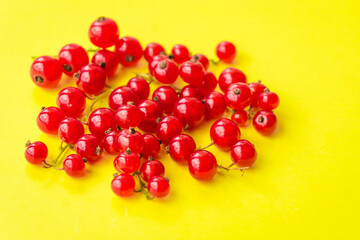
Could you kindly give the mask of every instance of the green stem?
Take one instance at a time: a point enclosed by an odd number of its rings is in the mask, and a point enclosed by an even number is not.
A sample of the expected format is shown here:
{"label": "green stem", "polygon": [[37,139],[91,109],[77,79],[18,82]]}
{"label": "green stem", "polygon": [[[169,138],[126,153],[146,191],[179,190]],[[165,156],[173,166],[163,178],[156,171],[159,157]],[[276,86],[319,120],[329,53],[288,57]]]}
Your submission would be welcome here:
{"label": "green stem", "polygon": [[92,111],[93,108],[95,104],[99,101],[101,101],[101,98],[108,93],[108,89],[107,91],[105,91],[97,96],[97,97],[93,99],[93,101],[90,105],[88,110],[85,115],[86,116],[86,120],[85,118],[86,121]]}
{"label": "green stem", "polygon": [[210,62],[215,65],[219,64],[220,62],[220,60],[209,59],[209,63]]}
{"label": "green stem", "polygon": [[69,144],[66,144],[65,147],[62,148],[58,155],[52,162],[51,166],[53,166],[53,167],[57,165],[59,160],[62,155],[70,146]]}
{"label": "green stem", "polygon": [[85,50],[88,52],[96,52],[100,50],[100,48],[95,49],[91,48]]}
{"label": "green stem", "polygon": [[144,78],[147,82],[148,80],[149,84],[153,82],[155,79],[150,73],[141,73],[135,72],[134,74],[139,77]]}
{"label": "green stem", "polygon": [[[140,191],[145,195],[148,200],[152,200],[153,198],[153,196],[152,198],[146,190],[145,191],[146,186],[144,182],[143,183],[140,177],[140,174],[137,172],[134,173],[138,176],[138,178],[140,186]],[[139,192],[137,189],[136,192]]]}
{"label": "green stem", "polygon": [[206,146],[202,148],[201,147],[200,145],[197,149],[198,150],[204,150],[208,148],[214,144],[213,140],[211,143]]}

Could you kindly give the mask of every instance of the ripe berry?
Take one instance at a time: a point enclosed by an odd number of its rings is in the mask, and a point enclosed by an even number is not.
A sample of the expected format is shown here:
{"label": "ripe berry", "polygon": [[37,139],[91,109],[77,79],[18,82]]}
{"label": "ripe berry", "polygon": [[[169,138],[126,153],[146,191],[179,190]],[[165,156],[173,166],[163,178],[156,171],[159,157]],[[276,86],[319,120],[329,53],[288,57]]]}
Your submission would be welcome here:
{"label": "ripe berry", "polygon": [[119,39],[116,43],[115,47],[115,51],[118,57],[119,63],[126,67],[128,67],[135,66],[137,63],[141,58],[143,54],[143,52],[142,47],[140,43],[136,38],[127,36],[129,37],[123,37]]}
{"label": "ripe berry", "polygon": [[143,120],[138,127],[142,130],[148,132],[155,132],[157,124],[158,119],[159,119],[163,116],[162,110],[159,104],[156,102],[152,100],[145,100],[138,105],[138,107],[144,114]]}
{"label": "ripe berry", "polygon": [[263,93],[266,88],[267,87],[259,82],[251,82],[253,83],[249,83],[248,85],[252,93],[252,98],[251,105],[253,108],[257,108],[258,106],[258,96],[262,93]]}
{"label": "ripe berry", "polygon": [[110,133],[106,134],[106,135],[103,140],[102,145],[104,149],[105,149],[107,153],[112,154],[119,154],[119,148],[117,144],[117,136],[118,132],[116,131],[111,131]]}
{"label": "ripe berry", "polygon": [[200,86],[201,87],[199,87],[202,94],[202,95],[206,95],[215,90],[215,89],[217,85],[217,80],[215,76],[212,72],[208,71],[206,71],[205,70],[203,79]]}
{"label": "ripe berry", "polygon": [[158,157],[160,150],[160,143],[159,141],[154,135],[150,134],[144,134],[143,136],[145,144],[144,143],[144,147],[141,152],[141,153],[144,159],[149,159],[147,158],[152,157],[154,160],[157,156]]}
{"label": "ripe berry", "polygon": [[73,87],[68,87],[63,89],[58,93],[56,101],[58,106],[66,116],[71,117],[77,118],[78,117],[82,114],[86,106],[86,97],[85,93],[81,90],[77,88]]}
{"label": "ripe berry", "polygon": [[277,94],[273,92],[269,92],[268,90],[263,93],[261,93],[258,97],[258,105],[262,110],[266,110],[270,111],[275,109],[278,107],[279,103],[279,98]]}
{"label": "ripe berry", "polygon": [[276,130],[277,126],[277,119],[275,114],[271,111],[261,110],[256,113],[253,119],[253,125],[256,130],[261,134],[266,136],[271,134]]}
{"label": "ripe berry", "polygon": [[107,133],[113,130],[116,130],[116,124],[114,112],[110,109],[106,108],[98,108],[90,114],[88,121],[88,127],[90,132],[96,136],[100,138],[104,137]]}
{"label": "ripe berry", "polygon": [[123,128],[137,127],[142,121],[144,116],[144,114],[139,108],[132,104],[125,104],[121,106],[120,106],[116,112],[115,116],[117,125]]}
{"label": "ripe berry", "polygon": [[138,96],[139,100],[142,101],[147,99],[149,95],[150,89],[149,83],[144,79],[141,77],[133,77],[128,81],[127,86],[128,87],[132,89],[134,93]]}
{"label": "ripe berry", "polygon": [[139,98],[131,88],[123,86],[124,87],[115,88],[117,89],[113,90],[109,97],[109,101],[108,99],[109,106],[112,110],[116,111],[120,106],[129,102],[133,102],[137,106],[139,102]]}
{"label": "ripe berry", "polygon": [[81,46],[77,44],[67,44],[62,48],[58,54],[59,64],[63,67],[64,71],[65,74],[71,77],[76,73],[84,66],[88,64],[89,64],[89,58],[87,53],[85,49]]}
{"label": "ripe berry", "polygon": [[149,73],[152,75],[154,75],[154,71],[156,66],[157,66],[157,64],[163,60],[167,59],[169,58],[165,55],[156,55],[158,56],[154,56],[151,61],[150,60],[148,65]]}
{"label": "ripe berry", "polygon": [[178,45],[173,46],[172,51],[172,56],[174,60],[177,64],[181,64],[186,61],[190,60],[190,55],[189,51],[186,46],[185,46],[181,44],[176,44]]}
{"label": "ripe berry", "polygon": [[81,177],[85,175],[85,165],[84,161],[82,157],[76,154],[70,154],[72,155],[68,155],[63,162],[63,168],[67,175],[71,176],[72,177]]}
{"label": "ripe berry", "polygon": [[34,60],[34,61],[31,66],[30,71],[30,75],[34,83],[38,86],[44,88],[55,88],[58,84],[61,79],[62,73],[62,68],[58,60],[52,57],[48,56],[43,56]]}
{"label": "ripe berry", "polygon": [[91,96],[96,96],[103,92],[104,89],[106,85],[107,76],[103,68],[98,65],[94,64],[88,64],[80,69],[78,76],[76,76],[77,80],[76,81],[77,86],[87,94]]}
{"label": "ripe berry", "polygon": [[133,128],[128,128],[130,129],[125,129],[119,132],[117,136],[117,142],[120,152],[130,149],[132,153],[141,153],[142,150],[145,144],[143,136]]}
{"label": "ripe berry", "polygon": [[160,177],[164,177],[165,172],[165,168],[163,164],[160,161],[156,160],[151,160],[143,163],[140,168],[140,175],[143,180],[147,182],[153,177],[160,176]]}
{"label": "ripe berry", "polygon": [[217,162],[215,156],[211,153],[205,150],[198,150],[190,155],[189,157],[188,164],[190,174],[196,179],[198,180],[205,181],[211,180],[215,175],[217,171]]}
{"label": "ripe berry", "polygon": [[191,136],[185,134],[181,134],[172,138],[169,144],[168,149],[170,155],[173,160],[181,164],[186,164],[188,161],[189,156],[194,152],[196,148],[196,144],[194,140]]}
{"label": "ripe berry", "polygon": [[91,25],[88,32],[89,37],[91,42],[96,46],[102,48],[107,48],[112,46],[115,45],[115,44],[119,37],[119,30],[118,26],[114,20],[110,18],[100,17],[94,21]]}
{"label": "ripe berry", "polygon": [[201,86],[202,81],[204,76],[204,69],[200,62],[196,62],[186,61],[188,62],[184,62],[180,67],[179,73],[181,78],[187,83],[191,84],[189,85],[197,86],[197,87]]}
{"label": "ripe berry", "polygon": [[163,198],[167,196],[169,194],[170,190],[170,186],[168,181],[164,178],[159,176],[154,176],[156,177],[151,178],[148,183],[147,188],[150,195],[156,198]]}
{"label": "ripe berry", "polygon": [[160,105],[164,113],[165,113],[169,114],[173,112],[173,107],[175,103],[178,99],[178,95],[174,88],[173,88],[169,86],[162,86],[158,88],[153,92],[152,99]]}
{"label": "ripe berry", "polygon": [[58,127],[58,136],[64,141],[69,144],[74,144],[78,139],[84,135],[84,128],[81,122],[78,120],[74,118],[66,118],[62,121],[61,121]]}
{"label": "ripe berry", "polygon": [[105,49],[102,49],[98,51],[93,55],[91,62],[98,65],[103,68],[108,78],[112,77],[115,73],[117,69],[118,65],[118,60],[116,55],[115,52],[110,51]]}
{"label": "ripe berry", "polygon": [[166,52],[164,48],[161,44],[154,42],[153,43],[149,43],[146,47],[144,51],[144,56],[147,62],[148,60],[149,64],[155,56],[162,54],[162,55],[166,55]]}
{"label": "ripe berry", "polygon": [[135,187],[135,183],[134,179],[131,175],[126,173],[121,173],[123,174],[118,175],[112,180],[111,187],[114,193],[119,196],[122,197],[128,197],[132,195],[134,191]]}
{"label": "ripe berry", "polygon": [[243,110],[238,110],[233,113],[231,117],[231,118],[237,125],[241,127],[245,127],[248,126],[249,121],[249,117],[248,113],[245,110],[241,109]]}
{"label": "ripe berry", "polygon": [[174,83],[177,79],[179,74],[179,70],[177,66],[172,60],[164,59],[159,62],[154,69],[154,76],[158,82],[165,84],[170,84]]}
{"label": "ripe berry", "polygon": [[231,84],[239,82],[244,83],[248,82],[247,81],[245,74],[237,68],[230,67],[228,68],[227,68],[220,74],[218,83],[220,88],[223,92],[226,92],[228,88]]}
{"label": "ripe berry", "polygon": [[174,108],[174,115],[180,119],[185,127],[186,128],[190,129],[198,126],[203,122],[205,114],[205,108],[202,102],[199,100],[195,98],[189,97],[184,98],[180,99],[175,103]]}
{"label": "ripe berry", "polygon": [[63,112],[59,108],[55,107],[50,107],[42,109],[37,118],[37,124],[40,130],[45,133],[53,135],[57,135],[58,131],[58,127],[61,121],[65,119],[65,116]]}
{"label": "ripe berry", "polygon": [[129,149],[126,149],[128,150],[122,152],[115,158],[113,163],[116,170],[117,171],[121,173],[133,173],[138,170],[138,169],[140,165],[140,160],[139,156],[135,153],[131,153],[133,152]]}
{"label": "ripe berry", "polygon": [[246,84],[242,83],[235,83],[231,85],[230,85],[226,92],[225,93],[225,101],[227,105],[231,108],[235,110],[241,110],[245,108],[250,105],[252,94],[250,89]]}
{"label": "ripe berry", "polygon": [[168,144],[173,137],[178,135],[182,133],[183,129],[183,127],[182,123],[178,118],[174,116],[169,115],[165,117],[157,124],[157,126],[156,133],[157,137],[161,140],[163,144],[168,145]]}
{"label": "ripe berry", "polygon": [[77,140],[76,145],[76,151],[81,157],[86,159],[89,162],[94,162],[100,159],[103,151],[101,144],[101,141],[95,136],[91,134],[86,134]]}
{"label": "ripe berry", "polygon": [[204,104],[206,116],[207,119],[213,119],[218,118],[222,116],[226,109],[226,105],[224,97],[224,95],[218,92],[214,91],[215,92],[212,92],[206,96],[205,96],[203,100],[202,100]]}
{"label": "ripe berry", "polygon": [[202,94],[201,89],[197,87],[192,85],[185,85],[181,90],[179,96],[179,98],[189,97],[193,97],[198,99],[201,100],[203,95]]}
{"label": "ripe berry", "polygon": [[255,160],[256,162],[257,153],[253,144],[246,140],[241,140],[237,142],[231,147],[231,158],[233,162],[237,165],[242,168],[246,168],[249,167],[254,164]]}
{"label": "ripe berry", "polygon": [[223,150],[230,150],[231,146],[237,141],[241,138],[241,133],[237,125],[233,121],[226,118],[223,118],[218,120],[211,126],[210,132],[210,136],[213,143],[219,148]]}
{"label": "ripe berry", "polygon": [[196,62],[197,62],[201,63],[205,71],[206,70],[207,70],[209,66],[209,61],[207,57],[205,55],[201,54],[196,54],[191,57],[191,61]]}
{"label": "ripe berry", "polygon": [[223,41],[219,43],[216,48],[216,54],[217,56],[222,62],[227,63],[232,63],[236,56],[236,49],[234,44],[228,41]]}
{"label": "ripe berry", "polygon": [[28,162],[32,164],[39,165],[45,161],[48,155],[48,149],[46,145],[42,142],[41,141],[37,141],[33,143],[28,142],[26,145],[25,156],[25,157]]}

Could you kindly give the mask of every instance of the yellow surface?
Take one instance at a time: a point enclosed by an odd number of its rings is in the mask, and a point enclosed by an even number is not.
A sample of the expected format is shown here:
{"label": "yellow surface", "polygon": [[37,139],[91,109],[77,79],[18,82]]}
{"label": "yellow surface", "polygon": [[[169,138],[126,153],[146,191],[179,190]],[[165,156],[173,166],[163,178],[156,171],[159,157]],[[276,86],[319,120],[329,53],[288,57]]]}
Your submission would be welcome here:
{"label": "yellow surface", "polygon": [[[359,66],[360,46],[360,6],[358,1],[207,1],[9,1],[1,0],[0,5],[0,97],[1,101],[0,128],[0,239],[272,239],[355,239],[360,237],[358,229],[359,207],[359,130],[360,75]],[[262,137],[250,127],[242,130],[243,137],[253,142],[258,149],[258,160],[254,168],[247,171],[243,177],[237,172],[218,174],[214,182],[202,183],[192,179],[186,168],[177,165],[164,155],[161,159],[166,167],[166,174],[171,180],[171,195],[168,200],[147,201],[141,194],[130,199],[120,199],[111,192],[110,183],[114,171],[110,157],[91,168],[85,179],[72,179],[60,171],[30,166],[23,157],[24,145],[27,139],[46,141],[53,158],[60,140],[40,133],[35,120],[41,106],[54,106],[57,91],[47,91],[37,88],[29,79],[30,55],[56,54],[65,43],[76,42],[90,48],[87,31],[90,24],[96,17],[104,15],[115,18],[121,29],[121,36],[130,35],[138,37],[144,46],[151,41],[160,41],[169,50],[174,43],[185,43],[193,53],[200,52],[214,58],[214,46],[221,40],[228,39],[235,42],[239,53],[236,65],[246,73],[250,81],[261,80],[280,95],[281,105],[276,111],[280,126],[279,132],[273,137]],[[210,121],[191,133],[202,147],[209,142]],[[125,84],[134,71],[147,71],[143,61],[139,68],[122,71],[112,85]],[[229,155],[212,147],[211,151],[217,156],[220,163],[230,163]],[[209,68],[218,75],[225,65]]]}

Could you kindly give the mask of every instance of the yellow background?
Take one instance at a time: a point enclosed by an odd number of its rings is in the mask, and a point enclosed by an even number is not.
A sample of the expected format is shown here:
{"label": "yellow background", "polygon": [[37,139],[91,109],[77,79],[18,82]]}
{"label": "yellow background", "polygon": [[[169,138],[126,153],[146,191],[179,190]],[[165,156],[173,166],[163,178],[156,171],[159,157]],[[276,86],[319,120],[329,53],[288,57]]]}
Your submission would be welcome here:
{"label": "yellow background", "polygon": [[[359,64],[360,48],[360,1],[191,1],[68,1],[10,1],[0,0],[0,96],[1,102],[0,125],[0,239],[260,239],[359,239],[359,152],[360,78]],[[86,33],[91,22],[102,15],[114,18],[120,26],[122,36],[129,35],[137,37],[144,46],[151,41],[162,42],[168,51],[175,43],[185,43],[193,53],[200,52],[214,58],[214,48],[219,41],[228,39],[236,43],[238,54],[236,66],[247,74],[249,81],[262,80],[270,89],[280,94],[281,104],[276,111],[280,127],[279,132],[271,137],[261,137],[252,127],[242,130],[243,137],[253,142],[258,149],[258,160],[254,168],[247,171],[243,177],[237,172],[218,174],[214,181],[207,183],[198,182],[191,177],[185,167],[178,166],[165,156],[161,157],[171,184],[171,196],[166,200],[148,201],[140,194],[130,199],[120,199],[111,192],[110,186],[113,170],[111,157],[90,168],[90,172],[85,179],[72,179],[60,171],[29,166],[23,156],[26,139],[46,141],[53,158],[60,140],[41,133],[36,126],[36,118],[41,106],[54,106],[57,91],[46,91],[35,87],[28,76],[32,55],[56,54],[64,44],[74,42],[91,47]],[[198,144],[203,146],[209,142],[209,121],[200,128],[191,132]],[[135,70],[146,72],[145,61],[138,68],[122,71],[112,85],[125,84]],[[210,150],[217,156],[220,163],[229,164],[229,155],[211,146]],[[218,75],[227,66],[219,65],[209,68]]]}

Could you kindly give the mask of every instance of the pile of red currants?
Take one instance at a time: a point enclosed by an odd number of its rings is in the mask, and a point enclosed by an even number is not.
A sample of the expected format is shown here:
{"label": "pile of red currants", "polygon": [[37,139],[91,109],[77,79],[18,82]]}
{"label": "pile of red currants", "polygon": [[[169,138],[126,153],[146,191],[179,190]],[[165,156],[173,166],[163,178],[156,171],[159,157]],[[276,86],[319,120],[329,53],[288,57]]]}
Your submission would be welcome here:
{"label": "pile of red currants", "polygon": [[[65,171],[71,177],[81,177],[85,175],[85,163],[94,163],[100,160],[104,150],[109,154],[116,155],[113,163],[117,173],[111,183],[111,188],[116,195],[123,197],[131,196],[135,192],[143,192],[148,199],[166,197],[170,190],[169,179],[165,177],[165,167],[159,159],[160,150],[164,148],[175,162],[187,166],[191,175],[197,180],[211,180],[219,168],[227,170],[243,170],[252,166],[256,159],[257,155],[254,145],[241,137],[240,127],[247,127],[251,118],[255,129],[262,135],[270,135],[276,130],[277,120],[273,111],[279,104],[279,97],[260,82],[247,83],[247,78],[243,72],[233,67],[226,68],[218,78],[208,69],[210,64],[218,64],[202,54],[191,55],[187,47],[179,44],[172,48],[171,54],[167,54],[163,46],[158,43],[149,43],[144,51],[139,41],[133,37],[119,37],[119,29],[115,21],[109,18],[101,17],[92,23],[88,32],[90,41],[100,49],[85,50],[82,46],[75,44],[67,44],[60,51],[57,57],[43,56],[36,58],[31,65],[30,74],[33,81],[37,86],[44,88],[56,88],[62,78],[63,73],[76,81],[77,87],[66,87],[57,94],[56,107],[43,108],[37,118],[37,124],[40,130],[51,135],[58,135],[61,140],[60,152],[56,158],[51,161],[47,160],[48,151],[47,146],[39,141],[32,143],[28,142],[25,156],[28,162]],[[136,65],[143,56],[148,63],[149,73],[138,73],[125,85],[114,89],[108,85],[107,79],[113,77],[120,63],[123,67],[131,67]],[[183,132],[197,127],[209,119],[218,119],[210,128],[211,143],[205,148],[197,147],[193,138]],[[231,64],[236,56],[236,48],[231,42],[223,41],[216,46],[216,54],[220,61]],[[232,163],[225,167],[218,164],[214,155],[205,149],[213,144],[224,151],[230,151]],[[160,85],[149,100],[150,90],[149,85],[153,82]],[[180,77],[187,85],[180,89],[172,86]],[[69,148],[77,153],[66,156],[62,161],[62,157]],[[232,111],[231,119],[223,118],[225,111]],[[89,51],[96,51],[89,64]],[[104,107],[93,109],[99,101]],[[108,105],[101,100],[108,95]],[[223,93],[215,91],[217,84]],[[86,110],[86,99],[91,102]],[[86,133],[85,125],[90,133]]]}

